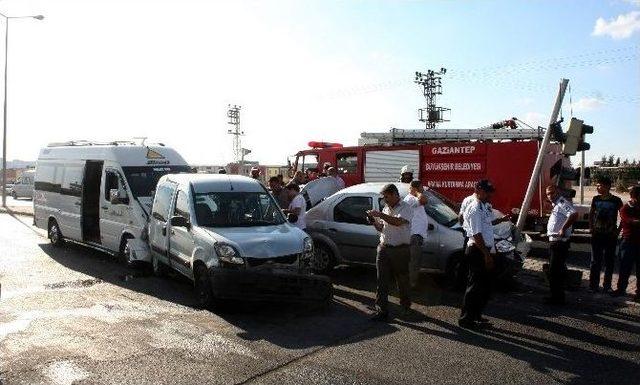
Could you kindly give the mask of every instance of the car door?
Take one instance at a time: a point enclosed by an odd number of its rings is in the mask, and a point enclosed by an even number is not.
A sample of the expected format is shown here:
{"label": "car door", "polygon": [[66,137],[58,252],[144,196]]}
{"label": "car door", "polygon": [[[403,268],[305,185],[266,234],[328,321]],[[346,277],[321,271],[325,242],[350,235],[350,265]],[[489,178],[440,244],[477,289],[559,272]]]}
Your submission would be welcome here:
{"label": "car door", "polygon": [[[191,277],[191,258],[195,245],[193,237],[189,227],[173,226],[169,223],[168,227],[169,237],[169,249],[170,265],[175,269],[187,276]],[[175,195],[171,216],[177,216],[185,218],[190,225],[192,223],[191,210],[191,200],[189,194],[183,190],[179,189]]]}
{"label": "car door", "polygon": [[[131,204],[130,194],[126,190],[124,180],[118,171],[113,168],[105,167],[102,178],[102,185],[100,203],[100,224],[101,244],[108,249],[115,252],[119,251],[121,238],[124,229],[127,225],[130,217]],[[110,200],[110,191],[113,189],[124,191],[126,196],[118,203],[112,203]]]}
{"label": "car door", "polygon": [[379,239],[379,234],[375,228],[367,222],[366,211],[373,209],[373,197],[368,195],[346,195],[334,203],[333,210],[333,221],[329,223],[327,229],[329,236],[333,239],[340,251],[343,260],[350,262],[365,263],[375,263],[376,253],[376,249]]}
{"label": "car door", "polygon": [[167,228],[170,214],[172,200],[177,189],[177,185],[172,182],[167,181],[159,183],[154,198],[152,209],[152,213],[149,222],[149,242],[151,250],[154,255],[159,261],[168,265],[170,264],[168,255],[169,243]]}

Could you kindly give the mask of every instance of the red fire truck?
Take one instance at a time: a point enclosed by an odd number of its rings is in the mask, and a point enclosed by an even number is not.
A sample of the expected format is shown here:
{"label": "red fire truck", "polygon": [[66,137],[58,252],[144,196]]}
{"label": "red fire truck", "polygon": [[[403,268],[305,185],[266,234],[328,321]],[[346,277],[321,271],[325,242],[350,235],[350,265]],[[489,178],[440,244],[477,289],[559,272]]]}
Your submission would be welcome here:
{"label": "red fire truck", "polygon": [[[389,133],[363,134],[359,146],[346,147],[333,143],[310,142],[310,149],[297,152],[292,168],[303,171],[312,179],[326,162],[337,167],[340,176],[348,186],[365,182],[395,181],[399,179],[401,167],[407,165],[414,170],[414,178],[421,180],[423,184],[435,190],[455,203],[459,203],[464,197],[472,193],[475,182],[486,177],[493,182],[497,190],[493,199],[493,206],[506,214],[520,208],[532,173],[544,131],[536,129],[515,129],[487,128],[468,130],[394,130]],[[538,191],[530,207],[529,215],[536,217],[548,212],[550,208],[544,197],[544,187],[552,182],[561,171],[563,159],[560,144],[552,144],[545,156],[538,186]]]}

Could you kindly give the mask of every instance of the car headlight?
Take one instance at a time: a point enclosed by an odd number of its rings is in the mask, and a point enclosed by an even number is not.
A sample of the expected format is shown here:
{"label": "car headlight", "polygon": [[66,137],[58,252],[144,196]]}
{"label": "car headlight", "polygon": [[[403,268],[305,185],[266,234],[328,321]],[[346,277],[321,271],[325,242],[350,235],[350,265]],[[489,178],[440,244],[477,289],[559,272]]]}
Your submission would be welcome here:
{"label": "car headlight", "polygon": [[239,255],[233,246],[226,244],[215,244],[214,247],[220,261],[228,263],[237,265],[244,264],[244,259],[241,257]]}
{"label": "car headlight", "polygon": [[304,239],[304,252],[307,253],[312,252],[313,250],[313,242],[311,238],[308,237]]}

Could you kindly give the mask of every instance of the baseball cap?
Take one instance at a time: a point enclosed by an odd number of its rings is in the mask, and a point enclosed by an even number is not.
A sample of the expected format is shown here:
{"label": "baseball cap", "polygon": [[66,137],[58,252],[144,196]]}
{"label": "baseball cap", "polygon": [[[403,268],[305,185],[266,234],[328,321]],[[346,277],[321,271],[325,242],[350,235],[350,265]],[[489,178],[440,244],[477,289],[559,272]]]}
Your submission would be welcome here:
{"label": "baseball cap", "polygon": [[486,192],[494,192],[495,188],[491,182],[487,179],[482,179],[476,183],[475,188],[478,189],[482,190]]}
{"label": "baseball cap", "polygon": [[400,174],[411,173],[413,173],[413,169],[408,165],[406,165],[401,168]]}

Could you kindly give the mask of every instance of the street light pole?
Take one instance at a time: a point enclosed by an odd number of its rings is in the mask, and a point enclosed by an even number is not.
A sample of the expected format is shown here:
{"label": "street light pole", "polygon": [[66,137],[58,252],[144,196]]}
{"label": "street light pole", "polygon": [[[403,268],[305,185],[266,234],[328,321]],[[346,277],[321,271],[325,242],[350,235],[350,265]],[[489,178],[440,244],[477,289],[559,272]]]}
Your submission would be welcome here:
{"label": "street light pole", "polygon": [[8,44],[9,22],[10,19],[25,18],[33,18],[39,20],[44,20],[44,15],[28,16],[7,16],[1,13],[0,14],[1,17],[5,18],[5,55],[4,78],[4,83],[3,124],[3,134],[2,167],[2,206],[6,208],[6,198],[7,158],[7,115],[7,83],[8,61]]}

